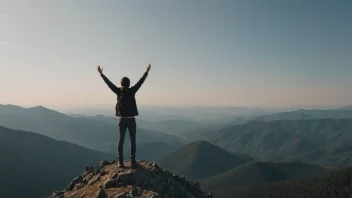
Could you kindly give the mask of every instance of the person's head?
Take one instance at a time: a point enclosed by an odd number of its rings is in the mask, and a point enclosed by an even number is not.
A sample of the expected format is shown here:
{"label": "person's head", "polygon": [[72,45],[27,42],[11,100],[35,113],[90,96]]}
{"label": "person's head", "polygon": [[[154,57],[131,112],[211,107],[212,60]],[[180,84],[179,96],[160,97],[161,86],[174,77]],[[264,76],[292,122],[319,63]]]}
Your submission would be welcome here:
{"label": "person's head", "polygon": [[123,77],[120,82],[122,87],[129,87],[130,85],[130,81],[128,77]]}

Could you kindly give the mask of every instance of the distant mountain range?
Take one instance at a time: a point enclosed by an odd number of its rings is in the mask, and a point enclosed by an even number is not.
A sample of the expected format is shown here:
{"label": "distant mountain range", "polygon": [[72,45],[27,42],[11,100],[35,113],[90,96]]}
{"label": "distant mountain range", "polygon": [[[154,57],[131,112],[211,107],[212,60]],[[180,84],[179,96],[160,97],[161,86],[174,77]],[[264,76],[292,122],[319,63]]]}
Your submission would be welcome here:
{"label": "distant mountain range", "polygon": [[[337,195],[341,197],[349,195],[351,187],[351,168],[342,169],[352,165],[352,111],[351,107],[326,110],[301,110],[254,117],[250,115],[242,117],[230,116],[225,119],[207,123],[185,119],[169,119],[149,121],[137,118],[137,160],[155,160],[158,165],[166,170],[200,183],[202,189],[214,193],[215,197],[273,197],[324,197]],[[41,106],[28,108],[10,105],[0,105],[0,132],[0,152],[2,159],[0,166],[0,197],[42,197],[58,189],[63,189],[74,175],[79,175],[84,167],[93,165],[104,159],[116,159],[118,134],[116,118],[102,115],[66,115]],[[127,134],[124,149],[125,159],[129,159],[129,139]],[[144,166],[156,170],[150,162]]]}
{"label": "distant mountain range", "polygon": [[[138,127],[142,128],[142,129],[154,131],[169,134],[173,134],[177,135],[190,128],[196,127],[200,125],[198,122],[195,122],[183,120],[164,120],[152,122],[150,121],[146,121],[137,117],[136,120]],[[107,124],[116,125],[117,127],[117,121],[116,117],[100,115],[91,115],[73,114],[69,114],[70,116],[78,118],[85,118],[89,119],[96,120],[107,123]]]}
{"label": "distant mountain range", "polygon": [[218,197],[222,197],[222,191],[227,191],[230,189],[241,187],[246,188],[250,186],[268,183],[274,183],[284,181],[289,181],[305,179],[309,179],[317,176],[326,175],[334,170],[315,165],[308,164],[296,161],[282,163],[267,161],[261,161],[251,158],[242,158],[243,154],[236,155],[210,143],[205,141],[195,141],[177,150],[166,157],[156,161],[158,165],[167,170],[176,174],[182,175],[191,180],[200,182],[201,188],[207,192],[216,192]]}
{"label": "distant mountain range", "polygon": [[329,118],[327,119],[313,119],[258,121],[248,121],[240,120],[232,125],[231,124],[202,128],[182,134],[187,139],[195,141],[204,140],[212,143],[233,153],[244,153],[256,158],[267,160],[276,160],[281,161],[294,160],[298,160],[326,166],[339,167],[352,165],[352,152],[351,148],[352,132],[352,119],[335,119]]}
{"label": "distant mountain range", "polygon": [[250,123],[256,123],[253,121],[266,121],[293,120],[306,120],[329,119],[352,119],[352,106],[346,106],[348,107],[333,109],[322,110],[318,109],[308,110],[303,109],[292,111],[281,112],[272,114],[266,114],[264,115],[256,114],[248,116],[239,116],[230,118],[226,118],[223,122],[218,121],[211,124],[213,125],[195,127],[187,130],[182,133],[182,137],[183,137],[191,141],[195,141],[200,139],[208,141],[211,141],[212,137],[218,133],[221,129],[230,127],[236,125],[240,125]]}
{"label": "distant mountain range", "polygon": [[36,133],[8,129],[0,126],[0,154],[1,156],[0,171],[1,178],[0,183],[0,197],[21,197],[34,198],[43,197],[48,194],[57,189],[65,188],[68,182],[76,175],[80,173],[87,166],[91,166],[98,165],[99,161],[105,159],[114,159],[114,156],[81,147],[68,142],[58,141]]}
{"label": "distant mountain range", "polygon": [[[85,118],[83,117],[72,117],[46,108],[41,106],[30,108],[23,108],[18,106],[8,105],[0,105],[0,126],[18,130],[32,131],[58,140],[64,140],[70,142],[89,148],[116,154],[117,150],[118,132],[117,123],[116,119],[109,121]],[[138,133],[137,144],[140,144],[156,142],[163,142],[171,145],[177,147],[186,141],[181,138],[168,134],[142,129],[138,125],[137,132]],[[126,137],[126,149],[129,145],[128,134]]]}
{"label": "distant mountain range", "polygon": [[[223,148],[233,152],[238,152],[245,153],[258,158],[265,159],[276,159],[281,160],[298,156],[306,162],[318,161],[336,155],[342,154],[347,157],[347,153],[352,156],[350,143],[352,139],[352,119],[319,119],[317,120],[282,120],[266,122],[260,121],[253,121],[245,124],[228,127],[221,130],[213,135],[211,142]],[[341,159],[333,162],[333,164],[329,163],[324,164],[318,163],[326,166],[342,166],[347,165],[346,160],[351,161],[351,157],[347,159]],[[308,156],[314,152],[311,159]]]}
{"label": "distant mountain range", "polygon": [[[222,118],[250,116],[254,116],[263,115],[279,111],[275,110],[265,110],[258,108],[237,107],[231,106],[226,107],[216,106],[181,106],[177,107],[155,106],[150,106],[141,105],[139,108],[140,115],[139,118],[148,122],[157,122],[165,120],[174,120],[196,122],[204,120],[211,120],[215,118]],[[114,107],[112,104],[111,108],[80,108],[68,110],[64,111],[69,114],[81,114],[93,116],[95,115],[114,116]]]}
{"label": "distant mountain range", "polygon": [[[184,176],[188,179],[200,182],[201,188],[208,192],[214,193],[215,197],[245,197],[249,195],[259,197],[260,193],[271,193],[267,188],[273,188],[280,194],[286,193],[279,188],[285,188],[292,192],[291,188],[298,188],[296,180],[302,180],[310,185],[317,185],[313,181],[319,181],[322,186],[325,180],[309,180],[316,176],[323,177],[336,170],[299,162],[285,162],[259,161],[242,153],[232,153],[220,147],[205,141],[196,141],[183,146],[175,151],[170,150],[166,152],[162,151],[169,146],[161,142],[155,142],[138,147],[141,153],[152,147],[159,148],[161,159],[156,161],[158,165],[173,173]],[[0,173],[3,177],[0,183],[0,197],[41,197],[45,194],[62,188],[84,167],[92,165],[103,159],[112,159],[116,157],[81,147],[68,142],[59,141],[31,132],[17,131],[0,127],[0,145],[3,162],[0,166]],[[343,152],[343,150],[333,143],[328,151],[332,153]],[[17,179],[25,177],[30,184],[23,187]],[[309,194],[308,188],[302,188],[299,192]],[[329,187],[337,184],[325,184]],[[278,183],[286,180],[288,183]]]}
{"label": "distant mountain range", "polygon": [[[156,122],[149,122],[137,118],[138,130],[138,136],[137,141],[138,147],[144,150],[136,155],[141,159],[157,160],[185,144],[192,141],[205,140],[234,153],[244,153],[259,159],[288,160],[299,160],[327,166],[346,166],[352,163],[350,147],[348,143],[352,138],[351,132],[352,128],[351,120],[346,118],[352,116],[352,112],[346,108],[326,110],[302,110],[257,117],[254,122],[252,118],[234,118],[231,123],[214,125],[199,125],[191,121],[177,120],[167,120]],[[0,126],[21,130],[32,131],[60,140],[65,140],[89,148],[104,152],[116,154],[118,135],[116,118],[101,115],[91,116],[76,115],[70,116],[42,107],[24,108],[11,105],[0,105]],[[129,139],[126,135],[125,152],[127,156],[129,149]],[[175,136],[161,131],[169,130],[174,131]],[[188,132],[181,132],[187,128]],[[158,149],[159,144],[163,149]],[[274,120],[276,119],[287,119],[285,120]],[[161,142],[166,143],[161,146]]]}
{"label": "distant mountain range", "polygon": [[294,111],[276,113],[267,115],[259,116],[256,120],[266,121],[279,120],[292,120],[313,119],[352,119],[352,106],[348,106],[348,107],[338,109],[318,110],[306,110],[302,109]]}

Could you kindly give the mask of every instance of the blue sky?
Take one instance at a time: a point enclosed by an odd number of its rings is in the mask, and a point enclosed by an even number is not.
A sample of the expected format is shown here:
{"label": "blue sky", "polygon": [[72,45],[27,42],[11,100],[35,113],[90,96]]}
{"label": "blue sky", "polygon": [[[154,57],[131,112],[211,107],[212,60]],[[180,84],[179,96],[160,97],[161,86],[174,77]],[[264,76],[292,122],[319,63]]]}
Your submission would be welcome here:
{"label": "blue sky", "polygon": [[352,94],[350,87],[352,83],[352,24],[352,1],[302,0],[289,1],[275,0],[228,0],[212,1],[208,0],[178,1],[156,0],[141,1],[113,0],[100,1],[86,0],[37,1],[0,0],[0,103],[26,105],[71,106],[113,105],[116,99],[99,76],[95,67],[100,64],[104,69],[104,73],[117,85],[121,77],[129,76],[133,84],[141,77],[148,63],[152,64],[150,75],[136,97],[139,104],[188,105],[194,104],[201,105],[268,106],[330,105],[347,105],[352,103]]}

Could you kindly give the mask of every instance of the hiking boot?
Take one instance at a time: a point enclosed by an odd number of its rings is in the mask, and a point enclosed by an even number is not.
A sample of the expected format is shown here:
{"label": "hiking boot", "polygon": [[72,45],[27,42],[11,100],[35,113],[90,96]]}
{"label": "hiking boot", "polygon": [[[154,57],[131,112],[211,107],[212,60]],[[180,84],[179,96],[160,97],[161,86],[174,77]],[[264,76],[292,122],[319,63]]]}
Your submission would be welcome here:
{"label": "hiking boot", "polygon": [[124,168],[125,167],[123,163],[123,161],[119,161],[118,166],[120,168]]}
{"label": "hiking boot", "polygon": [[124,162],[123,157],[124,156],[119,155],[118,158],[118,167],[124,167],[124,163],[122,162]]}
{"label": "hiking boot", "polygon": [[132,160],[131,163],[131,168],[136,168],[138,164],[136,160]]}

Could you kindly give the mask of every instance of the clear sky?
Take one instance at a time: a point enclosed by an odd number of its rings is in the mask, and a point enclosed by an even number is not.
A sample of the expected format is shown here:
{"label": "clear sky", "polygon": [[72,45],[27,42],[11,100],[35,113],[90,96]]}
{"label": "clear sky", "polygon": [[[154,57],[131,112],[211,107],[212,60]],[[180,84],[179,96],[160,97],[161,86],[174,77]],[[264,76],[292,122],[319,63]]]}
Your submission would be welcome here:
{"label": "clear sky", "polygon": [[5,104],[27,105],[68,106],[114,105],[116,99],[98,74],[96,68],[100,64],[104,69],[104,73],[117,85],[121,77],[128,76],[134,84],[142,75],[147,65],[151,62],[152,68],[149,76],[137,95],[138,104],[189,105],[193,104],[202,105],[274,106],[309,105],[347,105],[352,103],[352,0],[293,0],[289,1],[277,0],[218,0],[181,0],[177,1],[165,0],[59,0],[55,1],[43,0],[0,0],[0,103]]}

